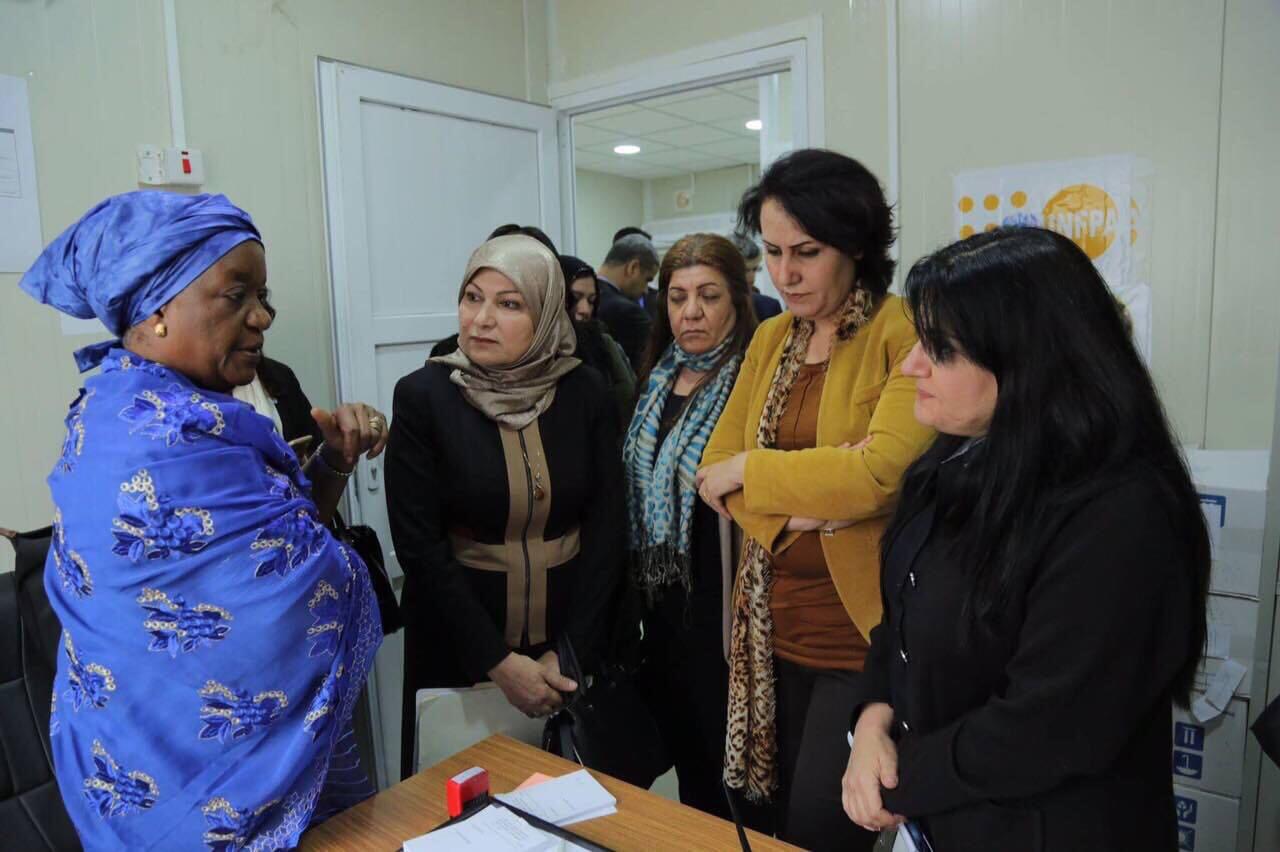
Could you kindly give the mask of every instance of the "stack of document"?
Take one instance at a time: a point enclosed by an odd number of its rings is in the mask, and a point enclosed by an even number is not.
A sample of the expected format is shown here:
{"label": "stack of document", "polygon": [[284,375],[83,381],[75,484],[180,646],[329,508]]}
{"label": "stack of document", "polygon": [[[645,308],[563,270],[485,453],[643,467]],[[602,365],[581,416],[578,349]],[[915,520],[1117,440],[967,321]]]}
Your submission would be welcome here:
{"label": "stack of document", "polygon": [[616,813],[616,799],[584,769],[524,789],[503,794],[496,794],[496,798],[518,809],[551,823],[563,826]]}
{"label": "stack of document", "polygon": [[[490,806],[464,820],[405,842],[403,852],[476,852],[494,850],[506,852],[556,852],[578,848],[568,842],[536,828],[506,808]],[[499,800],[544,821],[563,826],[616,813],[616,799],[584,769],[520,790],[495,796]]]}

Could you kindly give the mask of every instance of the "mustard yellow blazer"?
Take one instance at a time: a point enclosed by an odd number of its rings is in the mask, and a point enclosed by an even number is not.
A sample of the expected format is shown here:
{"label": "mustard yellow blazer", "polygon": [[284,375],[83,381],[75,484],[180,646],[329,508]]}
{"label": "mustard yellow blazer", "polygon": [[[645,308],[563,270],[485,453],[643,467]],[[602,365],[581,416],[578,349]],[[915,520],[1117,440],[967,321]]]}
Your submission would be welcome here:
{"label": "mustard yellow blazer", "polygon": [[[729,496],[726,504],[743,532],[777,554],[801,535],[784,531],[791,516],[832,520],[857,520],[853,525],[821,537],[823,550],[836,590],[856,627],[866,638],[882,617],[879,582],[879,539],[895,504],[904,471],[931,443],[935,433],[914,418],[915,380],[901,374],[901,364],[918,339],[901,298],[891,295],[882,298],[870,321],[852,339],[834,343],[820,400],[816,448],[792,451],[757,448],[756,433],[768,391],[779,364],[792,319],[790,311],[765,322],[756,330],[730,397],[702,456],[701,467],[720,462],[748,450],[744,489]],[[838,448],[841,443],[856,443],[871,435],[872,440],[865,448],[853,451]]]}

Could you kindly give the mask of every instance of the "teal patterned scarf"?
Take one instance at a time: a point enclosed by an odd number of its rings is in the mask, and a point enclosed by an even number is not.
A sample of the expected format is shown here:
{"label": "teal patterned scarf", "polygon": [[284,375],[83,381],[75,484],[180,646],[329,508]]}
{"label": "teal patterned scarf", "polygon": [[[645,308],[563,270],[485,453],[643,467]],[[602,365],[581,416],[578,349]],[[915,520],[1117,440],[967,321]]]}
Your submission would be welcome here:
{"label": "teal patterned scarf", "polygon": [[690,555],[691,532],[696,496],[695,475],[703,450],[730,395],[742,358],[739,354],[729,359],[699,387],[659,447],[657,441],[664,407],[682,367],[699,373],[713,369],[732,342],[732,336],[707,353],[691,356],[673,342],[652,370],[629,427],[623,449],[632,569],[637,584],[652,598],[657,591],[677,581],[688,591],[691,586]]}

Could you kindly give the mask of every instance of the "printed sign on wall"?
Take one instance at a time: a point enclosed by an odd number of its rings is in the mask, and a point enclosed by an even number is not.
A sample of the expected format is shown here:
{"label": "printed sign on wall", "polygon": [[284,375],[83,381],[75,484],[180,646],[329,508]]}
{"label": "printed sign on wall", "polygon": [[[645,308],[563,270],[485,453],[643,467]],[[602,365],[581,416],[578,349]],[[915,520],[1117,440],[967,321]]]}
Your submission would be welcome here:
{"label": "printed sign on wall", "polygon": [[1090,257],[1127,312],[1139,350],[1150,358],[1150,315],[1149,252],[1151,223],[1150,187],[1152,172],[1149,162],[1128,154],[1067,161],[1026,164],[965,172],[954,176],[954,236],[961,239],[1002,226],[1031,226],[1048,228],[1069,237]]}

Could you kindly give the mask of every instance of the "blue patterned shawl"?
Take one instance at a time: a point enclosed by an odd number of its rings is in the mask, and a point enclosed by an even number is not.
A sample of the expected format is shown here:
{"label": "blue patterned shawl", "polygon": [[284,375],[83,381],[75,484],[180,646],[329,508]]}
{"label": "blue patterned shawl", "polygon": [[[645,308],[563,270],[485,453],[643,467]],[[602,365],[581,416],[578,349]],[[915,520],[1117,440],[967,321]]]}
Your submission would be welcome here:
{"label": "blue patterned shawl", "polygon": [[733,388],[742,359],[740,354],[728,359],[694,394],[660,446],[656,445],[663,411],[682,366],[702,373],[716,366],[734,340],[731,336],[707,353],[691,356],[673,341],[651,372],[626,434],[623,451],[633,577],[651,597],[660,589],[677,581],[688,591],[691,587],[690,557],[692,522],[696,498],[696,472],[704,449]]}
{"label": "blue patterned shawl", "polygon": [[53,698],[52,746],[63,799],[86,849],[271,849],[292,847],[327,797],[326,774],[381,639],[377,607],[364,564],[319,523],[307,479],[269,420],[228,395],[202,390],[175,371],[115,348],[69,410],[64,450],[48,480],[55,506],[54,538],[46,569],[46,589],[64,629]]}

